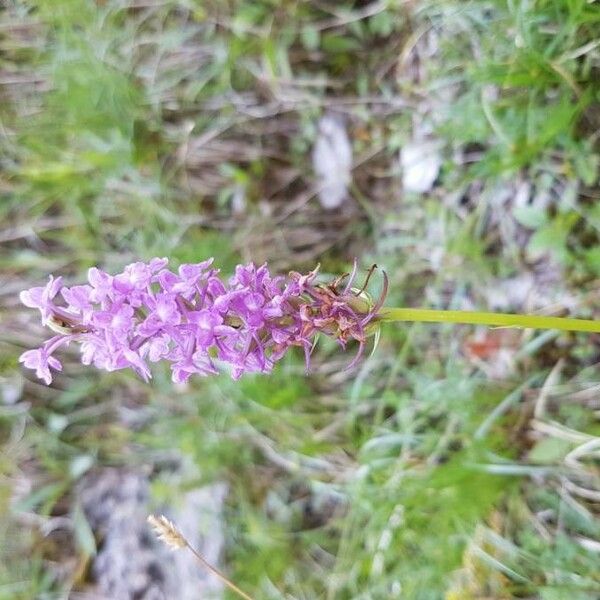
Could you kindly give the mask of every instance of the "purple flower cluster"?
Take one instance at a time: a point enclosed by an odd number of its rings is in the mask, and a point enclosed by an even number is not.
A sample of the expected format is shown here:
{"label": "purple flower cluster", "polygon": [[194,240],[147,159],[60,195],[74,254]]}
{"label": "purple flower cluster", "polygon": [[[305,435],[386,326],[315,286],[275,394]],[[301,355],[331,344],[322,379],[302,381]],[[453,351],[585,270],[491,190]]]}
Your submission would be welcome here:
{"label": "purple flower cluster", "polygon": [[232,377],[236,379],[248,372],[268,373],[291,346],[303,346],[308,364],[316,333],[334,336],[344,346],[349,338],[358,340],[362,349],[365,339],[365,327],[382,304],[371,307],[351,286],[355,271],[342,292],[337,291],[339,281],[327,286],[315,284],[317,270],[305,275],[292,272],[287,278],[271,276],[267,266],[239,265],[227,283],[221,279],[212,259],[195,264],[183,264],[175,273],[167,268],[167,259],[154,258],[147,263],[139,262],[128,265],[123,272],[113,276],[97,268],[90,268],[87,285],[63,286],[61,278],[50,277],[47,284],[21,293],[22,304],[40,311],[43,323],[58,333],[37,349],[24,352],[19,360],[47,384],[52,380],[51,368],[60,372],[62,365],[53,354],[60,346],[75,342],[80,344],[82,363],[111,371],[130,367],[147,381],[152,375],[148,364],[166,359],[170,364],[173,382],[185,382],[193,373],[204,376],[217,373],[218,365],[229,365]]}

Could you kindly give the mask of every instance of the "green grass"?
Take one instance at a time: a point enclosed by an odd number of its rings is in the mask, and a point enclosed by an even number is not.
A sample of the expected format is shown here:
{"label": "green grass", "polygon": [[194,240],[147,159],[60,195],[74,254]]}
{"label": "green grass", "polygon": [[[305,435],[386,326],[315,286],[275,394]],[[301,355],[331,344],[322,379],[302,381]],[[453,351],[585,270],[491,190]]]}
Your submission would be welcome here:
{"label": "green grass", "polygon": [[[0,279],[0,398],[18,398],[0,405],[0,562],[0,599],[61,598],[84,586],[94,541],[74,500],[77,483],[92,467],[154,465],[175,450],[194,466],[180,481],[159,472],[152,482],[155,499],[176,503],[181,491],[215,479],[227,481],[224,571],[255,598],[358,599],[593,598],[600,592],[596,557],[600,534],[597,505],[568,484],[598,493],[597,461],[589,454],[578,474],[566,455],[600,434],[593,401],[597,379],[597,339],[586,335],[519,334],[510,353],[515,365],[498,375],[493,357],[470,358],[471,328],[442,325],[386,325],[377,351],[353,373],[343,372],[351,357],[324,342],[315,355],[313,373],[305,377],[301,355],[289,356],[271,377],[250,377],[237,383],[218,377],[175,390],[159,366],[150,386],[125,373],[97,374],[69,359],[55,387],[48,389],[25,377],[17,367],[18,353],[38,342],[42,333],[16,304],[17,291],[58,272],[75,282],[95,263],[114,270],[138,258],[168,255],[175,264],[214,255],[227,273],[239,259],[269,259],[280,270],[311,268],[320,261],[325,271],[339,274],[358,253],[364,266],[377,261],[391,276],[390,305],[457,309],[490,304],[490,291],[523,272],[534,274],[543,292],[573,297],[578,316],[594,318],[598,295],[598,88],[600,11],[586,0],[380,2],[369,4],[256,1],[131,3],[126,0],[13,0],[0,14]],[[312,201],[299,203],[313,183],[310,155],[318,117],[331,107],[347,116],[358,165],[353,172],[354,210],[341,228]],[[401,193],[397,153],[421,121],[442,141],[444,165],[432,193],[415,197]],[[127,427],[118,414],[123,405],[150,415],[140,430]],[[55,517],[67,518],[71,528],[45,535],[41,524]],[[519,180],[531,186],[528,202],[515,202]],[[234,215],[231,198],[242,193],[246,211]]]}

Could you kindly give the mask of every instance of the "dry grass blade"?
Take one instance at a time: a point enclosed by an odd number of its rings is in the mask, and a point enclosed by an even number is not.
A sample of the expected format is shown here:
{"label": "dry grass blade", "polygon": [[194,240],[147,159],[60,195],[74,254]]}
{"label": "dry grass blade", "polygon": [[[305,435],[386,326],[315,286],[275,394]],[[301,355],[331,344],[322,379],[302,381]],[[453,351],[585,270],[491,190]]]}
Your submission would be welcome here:
{"label": "dry grass blade", "polygon": [[191,551],[201,564],[233,591],[246,600],[253,600],[253,598],[241,590],[222,573],[205,560],[191,545],[188,541],[172,522],[163,515],[157,517],[154,515],[149,515],[147,520],[160,540],[172,549],[175,550],[187,547]]}

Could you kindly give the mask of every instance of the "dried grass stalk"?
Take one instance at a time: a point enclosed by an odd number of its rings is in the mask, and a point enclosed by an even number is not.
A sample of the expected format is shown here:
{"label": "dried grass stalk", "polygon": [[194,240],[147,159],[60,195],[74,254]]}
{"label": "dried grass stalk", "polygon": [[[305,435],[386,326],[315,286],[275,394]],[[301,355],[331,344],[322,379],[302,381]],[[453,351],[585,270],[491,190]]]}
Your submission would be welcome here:
{"label": "dried grass stalk", "polygon": [[149,515],[147,520],[160,540],[173,550],[176,550],[187,547],[194,555],[201,564],[233,591],[246,600],[253,600],[253,598],[241,590],[222,573],[205,560],[191,545],[188,541],[172,522],[163,515],[157,517],[154,515]]}

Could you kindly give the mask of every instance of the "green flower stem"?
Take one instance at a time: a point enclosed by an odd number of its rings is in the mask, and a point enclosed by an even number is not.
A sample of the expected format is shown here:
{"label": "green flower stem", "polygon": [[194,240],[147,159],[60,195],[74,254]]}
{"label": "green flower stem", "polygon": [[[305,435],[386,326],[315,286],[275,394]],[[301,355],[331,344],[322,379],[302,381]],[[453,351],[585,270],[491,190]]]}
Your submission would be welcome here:
{"label": "green flower stem", "polygon": [[600,333],[600,321],[536,315],[525,315],[470,311],[399,308],[383,308],[379,313],[377,321],[394,322],[402,321],[450,323],[540,329],[546,329]]}

